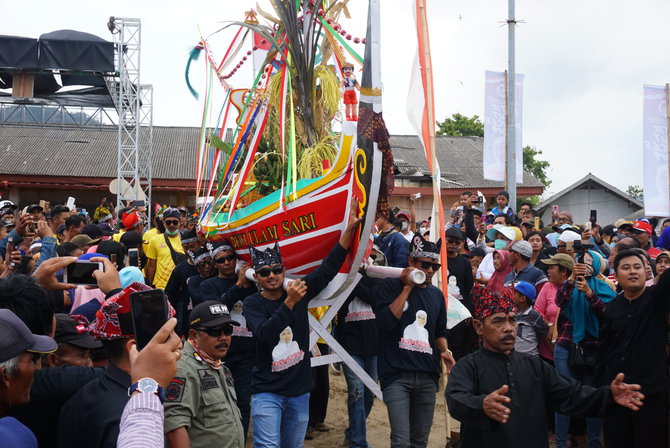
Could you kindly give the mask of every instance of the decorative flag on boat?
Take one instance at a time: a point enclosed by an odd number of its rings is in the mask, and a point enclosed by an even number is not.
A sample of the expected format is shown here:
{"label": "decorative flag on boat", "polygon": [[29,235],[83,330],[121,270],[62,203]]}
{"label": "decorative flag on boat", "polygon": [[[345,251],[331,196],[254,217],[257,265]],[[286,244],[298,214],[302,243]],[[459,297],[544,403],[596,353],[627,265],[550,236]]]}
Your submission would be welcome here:
{"label": "decorative flag on boat", "polygon": [[668,152],[668,121],[666,99],[666,88],[661,86],[644,85],[643,134],[643,152],[644,196],[645,216],[670,216]]}
{"label": "decorative flag on boat", "polygon": [[[484,179],[496,181],[505,181],[506,165],[506,87],[506,79],[505,72],[485,71],[485,112],[484,135],[483,166]],[[524,75],[516,73],[516,113],[515,117],[516,137],[516,183],[523,183],[522,123],[522,104]]]}

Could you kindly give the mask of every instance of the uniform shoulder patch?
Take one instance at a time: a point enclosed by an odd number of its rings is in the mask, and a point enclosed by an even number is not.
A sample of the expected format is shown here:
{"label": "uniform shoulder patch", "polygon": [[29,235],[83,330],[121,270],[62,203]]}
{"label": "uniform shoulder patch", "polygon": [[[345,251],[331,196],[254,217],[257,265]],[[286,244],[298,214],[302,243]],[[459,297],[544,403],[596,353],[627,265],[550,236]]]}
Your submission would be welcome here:
{"label": "uniform shoulder patch", "polygon": [[206,390],[220,387],[219,386],[216,377],[209,369],[198,369],[198,374],[200,379],[201,385],[201,390]]}
{"label": "uniform shoulder patch", "polygon": [[165,394],[165,400],[169,402],[181,402],[183,397],[184,390],[186,382],[186,379],[181,377],[174,377],[168,384]]}

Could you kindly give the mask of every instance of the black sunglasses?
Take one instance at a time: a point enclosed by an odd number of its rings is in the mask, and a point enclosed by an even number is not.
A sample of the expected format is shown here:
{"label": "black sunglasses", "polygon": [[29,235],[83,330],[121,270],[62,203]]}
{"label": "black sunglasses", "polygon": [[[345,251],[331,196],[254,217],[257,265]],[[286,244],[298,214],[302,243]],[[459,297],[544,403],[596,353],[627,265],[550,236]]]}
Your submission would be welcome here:
{"label": "black sunglasses", "polygon": [[200,331],[205,332],[208,336],[216,338],[220,337],[222,333],[226,336],[232,335],[233,331],[233,326],[229,324],[216,328],[201,328],[197,330]]}
{"label": "black sunglasses", "polygon": [[236,255],[233,254],[233,255],[224,256],[214,260],[216,264],[222,264],[226,262],[227,261],[231,261],[236,259]]}
{"label": "black sunglasses", "polygon": [[211,266],[214,263],[210,260],[206,260],[208,261],[202,261],[196,264],[196,267],[202,268],[203,267]]}
{"label": "black sunglasses", "polygon": [[179,221],[177,220],[166,220],[163,222],[167,225],[178,225],[179,223]]}
{"label": "black sunglasses", "polygon": [[423,269],[428,269],[432,267],[433,271],[437,271],[440,269],[441,265],[440,263],[434,263],[426,261],[420,261],[420,264]]}
{"label": "black sunglasses", "polygon": [[284,267],[281,265],[271,267],[263,268],[255,271],[259,276],[263,277],[267,277],[272,273],[276,275],[280,274],[284,271]]}

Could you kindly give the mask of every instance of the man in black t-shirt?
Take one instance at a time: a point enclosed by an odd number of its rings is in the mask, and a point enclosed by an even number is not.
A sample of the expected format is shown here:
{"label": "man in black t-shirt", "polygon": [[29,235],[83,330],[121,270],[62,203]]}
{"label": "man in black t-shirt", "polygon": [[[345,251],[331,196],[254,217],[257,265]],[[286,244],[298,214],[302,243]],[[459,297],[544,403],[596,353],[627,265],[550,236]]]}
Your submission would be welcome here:
{"label": "man in black t-shirt", "polygon": [[597,359],[595,378],[602,385],[608,384],[620,372],[624,373],[627,382],[640,384],[641,390],[645,397],[644,406],[637,412],[618,407],[605,415],[603,430],[605,443],[608,448],[667,448],[668,428],[668,390],[670,385],[667,373],[667,355],[666,350],[670,297],[667,292],[670,287],[670,270],[665,271],[654,286],[646,287],[645,260],[637,250],[625,250],[618,253],[613,261],[618,284],[624,291],[607,304],[601,332],[602,340]]}
{"label": "man in black t-shirt", "polygon": [[[431,283],[433,275],[440,270],[439,245],[425,240],[417,233],[412,239],[408,264],[400,279],[386,279],[377,290],[379,305],[376,313],[378,325],[380,346],[379,350],[378,367],[384,402],[387,406],[391,430],[391,447],[426,447],[431,428],[440,373],[440,359],[450,369],[455,362],[451,352],[448,348],[446,336],[446,305],[443,293]],[[422,270],[426,276],[425,283],[416,286],[410,279],[410,270]]]}

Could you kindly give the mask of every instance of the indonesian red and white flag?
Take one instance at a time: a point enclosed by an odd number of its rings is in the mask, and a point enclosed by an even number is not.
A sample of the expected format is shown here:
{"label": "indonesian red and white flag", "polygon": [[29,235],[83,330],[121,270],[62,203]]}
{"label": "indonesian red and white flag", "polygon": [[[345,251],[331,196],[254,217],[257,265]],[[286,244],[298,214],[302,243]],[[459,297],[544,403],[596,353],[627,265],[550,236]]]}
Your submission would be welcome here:
{"label": "indonesian red and white flag", "polygon": [[433,276],[434,281],[438,280],[438,286],[445,291],[447,287],[447,265],[445,232],[445,223],[441,197],[441,174],[436,155],[436,125],[434,103],[434,92],[432,66],[426,8],[426,0],[415,0],[414,13],[417,41],[418,45],[410,78],[410,85],[407,106],[408,117],[422,143],[433,182],[433,203],[430,235],[433,241],[442,240],[440,257],[442,265],[440,276]]}

